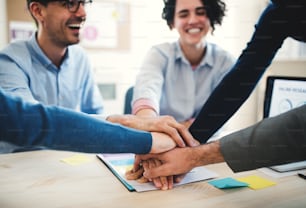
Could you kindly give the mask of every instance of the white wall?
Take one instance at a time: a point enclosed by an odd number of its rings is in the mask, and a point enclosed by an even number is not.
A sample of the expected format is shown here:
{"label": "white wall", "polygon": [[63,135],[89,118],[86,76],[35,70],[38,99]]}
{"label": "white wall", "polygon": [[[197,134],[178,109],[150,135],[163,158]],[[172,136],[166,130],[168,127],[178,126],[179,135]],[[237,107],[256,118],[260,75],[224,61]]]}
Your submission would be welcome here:
{"label": "white wall", "polygon": [[0,0],[0,49],[4,47],[7,43],[7,23],[6,6],[6,0]]}
{"label": "white wall", "polygon": [[[167,26],[165,21],[161,19],[161,13],[163,6],[162,0],[115,0],[121,2],[126,2],[130,4],[131,16],[131,48],[128,50],[116,51],[94,50],[96,51],[88,50],[89,56],[93,64],[95,70],[97,82],[102,83],[116,83],[116,100],[106,100],[105,103],[107,114],[111,114],[122,113],[125,92],[129,86],[133,85],[141,63],[144,56],[147,51],[152,45],[166,41],[173,41],[177,39],[177,35],[175,31],[170,31]],[[236,56],[240,55],[241,50],[245,47],[254,29],[254,25],[268,0],[225,0],[228,6],[228,11],[221,27],[217,27],[213,36],[209,37],[210,40],[219,44]],[[261,98],[263,85],[259,83],[259,86],[247,101],[228,123],[226,127],[228,132],[250,125],[255,122],[261,117],[259,115],[262,104]],[[273,63],[268,73],[291,73],[306,76],[305,71],[306,65],[305,61],[295,60],[299,51],[297,50],[296,43],[288,41],[279,53],[280,61]],[[6,0],[0,0],[0,48],[4,47],[7,43],[6,3]],[[304,47],[304,57],[306,57],[306,47]],[[297,70],[291,70],[297,67]]]}
{"label": "white wall", "polygon": [[[143,58],[145,54],[152,45],[163,42],[176,40],[178,36],[176,31],[170,31],[165,21],[161,18],[161,14],[163,6],[162,0],[132,0],[123,2],[129,2],[131,10],[131,47],[129,51],[110,52],[101,50],[97,53],[91,53],[90,55],[94,64],[97,73],[98,82],[107,83],[115,82],[117,87],[117,99],[114,101],[106,101],[105,103],[107,112],[111,114],[114,113],[121,113],[123,108],[124,98],[124,94],[127,88],[133,84]],[[254,29],[254,25],[260,13],[264,7],[266,0],[226,0],[228,7],[228,11],[223,23],[222,27],[217,27],[213,36],[208,37],[211,42],[216,42],[236,56],[238,56],[243,48],[244,48]],[[256,114],[248,118],[253,120]]]}

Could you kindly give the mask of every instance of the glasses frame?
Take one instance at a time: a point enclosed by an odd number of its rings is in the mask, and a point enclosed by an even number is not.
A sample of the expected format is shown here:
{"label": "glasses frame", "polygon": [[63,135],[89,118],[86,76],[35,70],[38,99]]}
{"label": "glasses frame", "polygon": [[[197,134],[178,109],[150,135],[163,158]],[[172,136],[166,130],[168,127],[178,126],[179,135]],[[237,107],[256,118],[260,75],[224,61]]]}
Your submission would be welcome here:
{"label": "glasses frame", "polygon": [[[65,2],[65,6],[69,12],[74,13],[75,13],[79,10],[81,3],[84,7],[85,5],[86,4],[90,4],[94,1],[92,0],[54,0],[60,2]],[[73,4],[73,5],[71,4],[72,2]]]}

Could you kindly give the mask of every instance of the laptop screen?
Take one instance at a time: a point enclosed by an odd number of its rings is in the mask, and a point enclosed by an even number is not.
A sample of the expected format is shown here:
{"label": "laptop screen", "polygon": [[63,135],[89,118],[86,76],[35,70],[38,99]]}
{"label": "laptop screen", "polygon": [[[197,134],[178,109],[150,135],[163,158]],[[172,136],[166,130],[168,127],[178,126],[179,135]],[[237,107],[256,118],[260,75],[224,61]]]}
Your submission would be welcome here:
{"label": "laptop screen", "polygon": [[306,77],[296,77],[274,76],[268,76],[267,79],[265,96],[264,103],[264,117],[271,117],[285,112],[292,109],[300,106],[306,104]]}
{"label": "laptop screen", "polygon": [[[272,117],[285,112],[292,109],[300,106],[306,104],[306,77],[291,77],[269,76],[267,79],[265,96],[264,103],[264,117]],[[298,170],[306,168],[306,161],[302,161],[298,162],[291,163],[269,167],[273,170],[280,172],[284,172]]]}

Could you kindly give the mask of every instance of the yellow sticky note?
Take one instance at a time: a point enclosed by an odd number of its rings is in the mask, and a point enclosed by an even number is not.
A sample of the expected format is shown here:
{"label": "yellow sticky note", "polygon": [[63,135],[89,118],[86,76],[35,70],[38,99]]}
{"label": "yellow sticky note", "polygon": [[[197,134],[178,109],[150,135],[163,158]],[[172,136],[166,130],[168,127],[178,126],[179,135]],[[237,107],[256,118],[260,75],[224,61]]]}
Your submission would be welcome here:
{"label": "yellow sticky note", "polygon": [[59,160],[61,161],[71,165],[79,165],[90,161],[91,159],[88,157],[84,155],[79,154],[77,155],[76,155],[66,158]]}
{"label": "yellow sticky note", "polygon": [[237,180],[243,182],[248,183],[250,188],[255,190],[265,188],[271,186],[276,185],[276,183],[272,181],[266,179],[258,176],[257,176],[254,175],[245,177],[237,178]]}

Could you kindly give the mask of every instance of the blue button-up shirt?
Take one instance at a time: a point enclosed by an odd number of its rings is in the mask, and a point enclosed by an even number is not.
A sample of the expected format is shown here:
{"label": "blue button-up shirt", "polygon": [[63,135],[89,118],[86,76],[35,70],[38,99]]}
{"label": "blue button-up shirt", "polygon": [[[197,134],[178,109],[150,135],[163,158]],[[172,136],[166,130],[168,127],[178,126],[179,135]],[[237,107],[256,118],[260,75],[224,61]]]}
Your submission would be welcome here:
{"label": "blue button-up shirt", "polygon": [[0,86],[6,91],[27,101],[38,102],[48,105],[53,105],[60,106],[79,111],[91,114],[99,114],[103,112],[102,97],[95,83],[89,60],[80,46],[76,45],[69,46],[66,53],[63,61],[60,67],[56,67],[44,53],[39,46],[34,35],[28,40],[15,42],[10,44],[0,52]]}
{"label": "blue button-up shirt", "polygon": [[198,113],[212,92],[222,79],[229,71],[235,62],[235,58],[227,52],[216,45],[211,43],[207,43],[206,53],[199,65],[194,70],[184,55],[181,49],[178,41],[173,43],[166,43],[155,46],[151,48],[143,62],[134,87],[133,103],[141,99],[147,99],[154,103],[153,108],[161,115],[170,115],[179,121],[184,121],[196,117]]}

